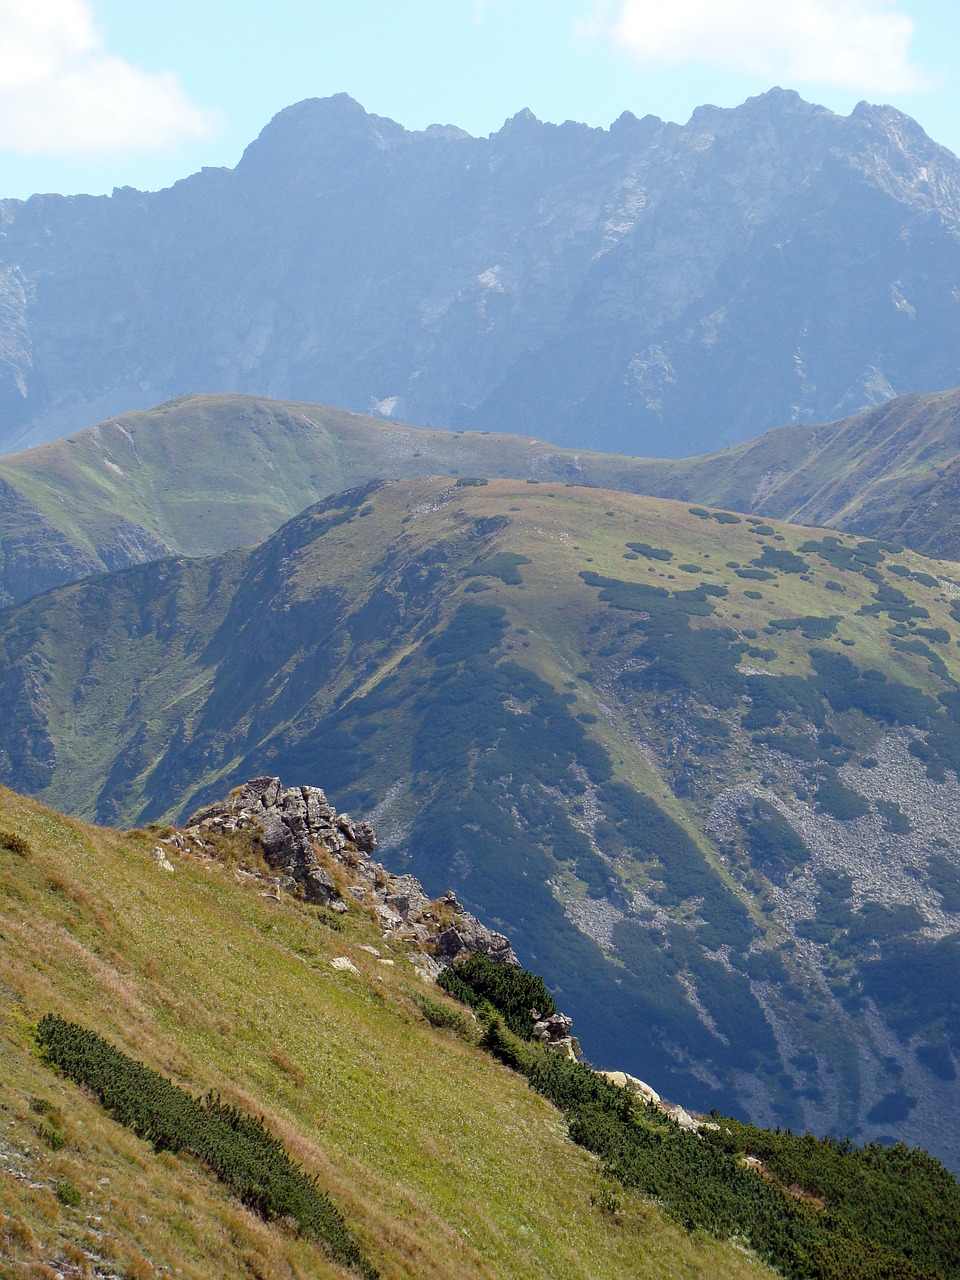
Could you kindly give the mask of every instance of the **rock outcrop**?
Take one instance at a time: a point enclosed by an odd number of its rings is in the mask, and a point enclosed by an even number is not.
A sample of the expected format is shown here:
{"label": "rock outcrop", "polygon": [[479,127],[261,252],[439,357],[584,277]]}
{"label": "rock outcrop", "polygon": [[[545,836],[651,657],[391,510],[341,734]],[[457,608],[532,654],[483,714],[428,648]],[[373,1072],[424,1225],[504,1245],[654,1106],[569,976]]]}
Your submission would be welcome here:
{"label": "rock outcrop", "polygon": [[[282,891],[292,892],[334,910],[347,911],[347,899],[373,909],[385,936],[410,942],[420,974],[431,979],[455,962],[479,952],[493,961],[520,968],[509,938],[488,928],[461,906],[452,890],[432,900],[418,879],[410,874],[393,875],[371,857],[378,841],[371,825],[336,812],[321,788],[307,786],[284,788],[279,777],[259,777],[246,782],[223,799],[192,814],[185,827],[164,841],[184,852],[201,852],[218,836],[248,833],[271,868],[280,874],[268,878],[272,895],[282,901]],[[682,1129],[691,1132],[718,1126],[690,1115],[682,1106],[667,1104],[650,1085],[622,1071],[600,1071],[602,1078],[653,1105]],[[572,1034],[573,1019],[559,1011],[544,1018],[533,1008],[532,1040],[578,1060],[581,1046]],[[360,971],[348,957],[339,956],[329,962],[336,971],[359,975]],[[163,870],[174,871],[163,849],[157,848],[151,856]],[[375,947],[361,947],[388,965]]]}
{"label": "rock outcrop", "polygon": [[345,897],[367,906],[375,913],[384,934],[407,940],[421,953],[421,967],[431,976],[468,954],[480,953],[499,963],[520,967],[508,937],[486,927],[462,907],[452,890],[432,900],[418,880],[410,874],[393,875],[371,857],[377,842],[373,829],[367,822],[355,822],[346,814],[338,814],[321,788],[307,786],[284,788],[277,776],[252,779],[223,800],[195,812],[175,841],[202,847],[209,837],[248,831],[271,868],[279,873],[275,883],[279,889],[301,894],[308,900],[338,910],[346,910]]}

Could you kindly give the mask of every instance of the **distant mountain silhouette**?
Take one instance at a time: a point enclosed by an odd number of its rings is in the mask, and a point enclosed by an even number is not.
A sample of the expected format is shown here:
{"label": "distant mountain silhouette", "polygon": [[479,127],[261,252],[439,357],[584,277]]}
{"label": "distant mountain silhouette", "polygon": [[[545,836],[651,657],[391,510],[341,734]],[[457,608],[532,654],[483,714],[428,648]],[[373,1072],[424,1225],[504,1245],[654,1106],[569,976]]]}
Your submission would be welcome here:
{"label": "distant mountain silhouette", "polygon": [[625,114],[608,129],[542,123],[524,110],[485,140],[445,126],[416,133],[369,113],[344,94],[291,106],[271,121],[233,170],[208,169],[153,195],[123,187],[110,197],[48,196],[0,203],[0,449],[51,438],[99,419],[188,391],[245,392],[331,404],[431,426],[522,431],[578,447],[674,456],[715,449],[777,424],[827,421],[907,392],[939,390],[960,383],[960,161],[893,108],[859,105],[846,119],[777,88],[732,110],[700,107],[685,127]]}

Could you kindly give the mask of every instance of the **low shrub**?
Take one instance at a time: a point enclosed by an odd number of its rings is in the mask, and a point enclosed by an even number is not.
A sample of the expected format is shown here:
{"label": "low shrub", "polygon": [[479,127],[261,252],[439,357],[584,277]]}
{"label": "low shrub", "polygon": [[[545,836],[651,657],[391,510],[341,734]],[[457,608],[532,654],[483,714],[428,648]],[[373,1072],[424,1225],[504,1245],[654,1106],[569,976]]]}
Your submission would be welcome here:
{"label": "low shrub", "polygon": [[294,1164],[280,1141],[267,1132],[262,1121],[220,1101],[210,1093],[203,1102],[115,1048],[96,1033],[48,1013],[37,1026],[37,1039],[48,1060],[76,1083],[89,1089],[115,1118],[153,1145],[155,1151],[187,1152],[203,1162],[243,1203],[266,1219],[293,1218],[301,1232],[323,1243],[337,1261],[369,1280],[376,1280],[379,1274],[364,1256],[345,1222],[315,1181]]}
{"label": "low shrub", "polygon": [[17,833],[12,833],[0,830],[0,848],[25,857],[31,856],[33,852],[31,845],[26,839]]}
{"label": "low shrub", "polygon": [[464,961],[445,970],[438,978],[438,987],[476,1009],[488,1004],[501,1016],[514,1035],[528,1041],[531,1037],[534,1021],[531,1013],[535,1009],[543,1019],[556,1012],[556,1004],[540,977],[527,971],[497,963],[476,952]]}

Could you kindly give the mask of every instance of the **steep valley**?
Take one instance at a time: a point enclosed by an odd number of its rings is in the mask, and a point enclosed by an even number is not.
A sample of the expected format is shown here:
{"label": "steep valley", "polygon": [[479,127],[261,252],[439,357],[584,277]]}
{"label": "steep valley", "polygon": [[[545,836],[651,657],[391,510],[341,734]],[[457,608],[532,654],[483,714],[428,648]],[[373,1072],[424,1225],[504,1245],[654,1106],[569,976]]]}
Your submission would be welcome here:
{"label": "steep valley", "polygon": [[960,1136],[956,1130],[960,900],[958,745],[960,568],[882,543],[679,503],[555,483],[459,478],[375,482],[305,510],[256,548],[198,560],[169,559],[60,589],[0,614],[0,764],[3,781],[82,816],[119,826],[177,817],[263,772],[325,785],[339,806],[375,820],[388,868],[413,871],[434,894],[453,886],[463,904],[512,938],[523,963],[548,975],[591,1060],[632,1071],[690,1105],[814,1131],[921,1143],[957,1166]]}

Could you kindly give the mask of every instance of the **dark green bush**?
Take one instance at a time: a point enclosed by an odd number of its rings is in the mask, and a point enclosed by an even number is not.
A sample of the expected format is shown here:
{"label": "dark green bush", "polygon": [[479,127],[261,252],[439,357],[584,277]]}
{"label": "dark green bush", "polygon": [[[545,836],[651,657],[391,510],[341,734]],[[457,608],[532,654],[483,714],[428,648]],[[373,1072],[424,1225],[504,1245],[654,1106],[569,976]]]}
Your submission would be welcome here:
{"label": "dark green bush", "polygon": [[769,626],[776,630],[799,630],[804,638],[811,640],[826,639],[834,633],[840,620],[840,615],[832,615],[827,617],[809,616],[771,620]]}
{"label": "dark green bush", "polygon": [[477,562],[466,570],[465,577],[495,577],[509,585],[519,585],[522,581],[518,566],[532,563],[529,558],[519,553],[503,551]]}
{"label": "dark green bush", "polygon": [[888,832],[894,834],[909,834],[913,829],[908,815],[903,812],[899,802],[881,799],[876,802],[877,808],[884,820],[884,829]]}
{"label": "dark green bush", "polygon": [[667,549],[655,547],[645,542],[631,542],[626,544],[628,549],[647,558],[662,561],[670,561],[673,557],[673,552]]}
{"label": "dark green bush", "polygon": [[870,804],[863,796],[847,787],[838,776],[831,774],[820,785],[815,794],[815,798],[818,810],[842,821],[851,821],[869,812]]}
{"label": "dark green bush", "polygon": [[756,800],[749,810],[743,809],[738,812],[738,817],[743,828],[747,852],[751,862],[776,882],[781,883],[788,872],[809,859],[809,851],[801,838],[778,810],[764,800]]}
{"label": "dark green bush", "polygon": [[323,1243],[337,1261],[371,1280],[380,1275],[364,1256],[346,1224],[316,1183],[293,1163],[280,1141],[269,1134],[260,1120],[223,1103],[209,1093],[202,1103],[154,1071],[124,1054],[93,1032],[48,1013],[37,1026],[37,1039],[48,1060],[75,1082],[89,1089],[116,1119],[152,1144],[156,1151],[188,1152],[201,1161],[247,1206],[267,1219],[293,1218],[301,1231]]}
{"label": "dark green bush", "polygon": [[[960,1274],[960,1191],[955,1178],[927,1153],[902,1146],[854,1148],[851,1143],[763,1130],[715,1115],[718,1128],[701,1136],[681,1131],[650,1106],[634,1101],[628,1091],[617,1089],[584,1065],[520,1040],[496,1017],[490,1019],[482,1043],[494,1056],[528,1078],[530,1085],[565,1113],[571,1138],[598,1156],[607,1175],[658,1200],[665,1210],[689,1229],[740,1239],[789,1280],[955,1280]],[[762,1161],[764,1176],[741,1165],[743,1152]],[[818,1196],[823,1209],[808,1202]]]}
{"label": "dark green bush", "polygon": [[801,573],[807,570],[808,564],[803,558],[788,550],[772,548],[768,545],[763,545],[761,556],[750,562],[760,570],[773,570],[783,573]]}
{"label": "dark green bush", "polygon": [[494,962],[477,952],[464,961],[445,970],[436,981],[442,989],[476,1009],[488,1004],[499,1013],[514,1035],[526,1040],[531,1038],[534,1020],[531,1014],[534,1009],[544,1019],[556,1012],[556,1005],[540,976]]}

